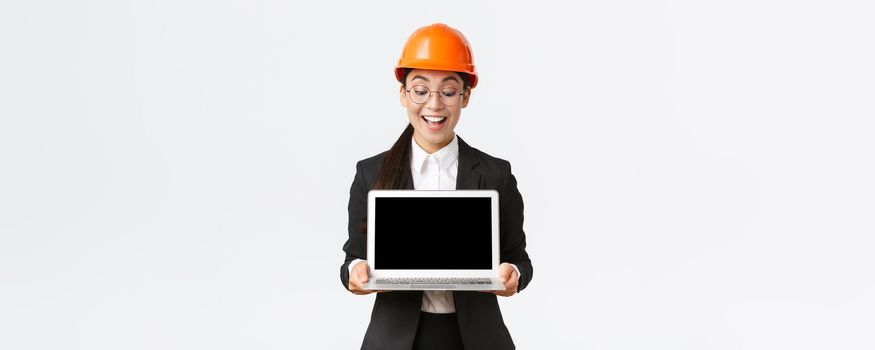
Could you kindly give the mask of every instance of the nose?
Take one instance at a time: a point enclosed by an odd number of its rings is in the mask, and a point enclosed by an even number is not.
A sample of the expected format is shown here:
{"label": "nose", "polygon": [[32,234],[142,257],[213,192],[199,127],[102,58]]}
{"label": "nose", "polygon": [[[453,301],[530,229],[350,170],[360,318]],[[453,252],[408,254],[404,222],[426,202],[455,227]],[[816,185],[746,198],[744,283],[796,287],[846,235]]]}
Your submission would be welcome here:
{"label": "nose", "polygon": [[440,92],[431,92],[429,95],[428,99],[426,102],[426,107],[433,110],[437,110],[443,107],[443,103],[440,98]]}

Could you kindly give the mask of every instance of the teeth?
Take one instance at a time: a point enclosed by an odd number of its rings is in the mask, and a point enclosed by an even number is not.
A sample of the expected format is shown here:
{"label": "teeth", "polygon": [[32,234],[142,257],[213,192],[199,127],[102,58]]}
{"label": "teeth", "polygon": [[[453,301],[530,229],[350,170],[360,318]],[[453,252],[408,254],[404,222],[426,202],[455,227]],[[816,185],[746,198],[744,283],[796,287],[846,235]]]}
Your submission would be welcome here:
{"label": "teeth", "polygon": [[426,120],[433,123],[437,123],[442,121],[447,118],[445,117],[439,117],[423,116]]}

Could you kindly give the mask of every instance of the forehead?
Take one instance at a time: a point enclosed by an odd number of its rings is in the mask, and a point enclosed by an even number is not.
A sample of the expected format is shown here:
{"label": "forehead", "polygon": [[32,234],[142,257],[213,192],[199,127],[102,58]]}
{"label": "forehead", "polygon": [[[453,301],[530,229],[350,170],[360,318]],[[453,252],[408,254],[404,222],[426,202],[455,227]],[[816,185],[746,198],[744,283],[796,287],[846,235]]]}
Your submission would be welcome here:
{"label": "forehead", "polygon": [[410,83],[416,82],[416,83],[439,84],[450,82],[461,84],[462,81],[460,76],[456,72],[435,70],[413,69],[407,76],[407,82]]}

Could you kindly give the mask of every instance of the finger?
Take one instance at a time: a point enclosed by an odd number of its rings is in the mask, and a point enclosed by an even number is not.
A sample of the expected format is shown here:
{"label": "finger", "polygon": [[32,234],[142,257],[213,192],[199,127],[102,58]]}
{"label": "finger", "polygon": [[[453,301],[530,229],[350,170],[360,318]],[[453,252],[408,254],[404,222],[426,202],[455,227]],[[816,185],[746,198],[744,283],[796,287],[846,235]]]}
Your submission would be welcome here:
{"label": "finger", "polygon": [[366,295],[372,293],[376,291],[359,288],[357,289],[355,289],[349,290],[353,293],[357,295]]}
{"label": "finger", "polygon": [[509,288],[506,290],[512,294],[515,294],[518,290],[518,284],[516,283],[514,283],[507,287]]}
{"label": "finger", "polygon": [[350,276],[349,282],[349,286],[351,291],[357,290],[361,290],[363,285],[362,284],[359,280],[358,276],[354,274]]}
{"label": "finger", "polygon": [[354,266],[354,270],[360,282],[365,283],[367,282],[369,278],[368,273],[368,269],[366,264],[360,263],[361,264]]}
{"label": "finger", "polygon": [[500,265],[499,274],[499,279],[504,285],[511,277],[511,275],[514,270],[509,264],[505,263],[504,263]]}
{"label": "finger", "polygon": [[508,290],[515,290],[517,287],[519,282],[516,273],[512,273],[509,280],[508,281],[505,285],[506,286]]}
{"label": "finger", "polygon": [[367,295],[373,293],[377,293],[382,292],[384,291],[374,290],[365,289],[361,289],[357,292],[359,292],[359,295]]}

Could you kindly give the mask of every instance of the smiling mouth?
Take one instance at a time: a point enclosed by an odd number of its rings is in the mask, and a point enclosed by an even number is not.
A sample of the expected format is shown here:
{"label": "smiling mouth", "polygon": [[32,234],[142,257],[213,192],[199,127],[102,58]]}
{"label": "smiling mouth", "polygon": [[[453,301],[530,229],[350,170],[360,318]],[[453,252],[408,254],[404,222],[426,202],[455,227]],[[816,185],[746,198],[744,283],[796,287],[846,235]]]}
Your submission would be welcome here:
{"label": "smiling mouth", "polygon": [[445,116],[421,116],[422,119],[430,126],[435,126],[440,125],[446,121],[447,117]]}

